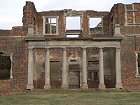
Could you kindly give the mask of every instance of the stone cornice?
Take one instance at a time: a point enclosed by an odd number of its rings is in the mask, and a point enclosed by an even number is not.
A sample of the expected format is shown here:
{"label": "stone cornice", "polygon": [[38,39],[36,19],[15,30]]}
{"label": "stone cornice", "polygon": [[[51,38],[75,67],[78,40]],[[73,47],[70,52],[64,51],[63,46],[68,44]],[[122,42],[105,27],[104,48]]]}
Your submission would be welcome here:
{"label": "stone cornice", "polygon": [[90,37],[91,38],[87,37],[71,38],[54,38],[40,37],[36,36],[38,37],[28,36],[23,38],[25,39],[23,40],[28,41],[56,41],[54,40],[59,41],[74,41],[78,40],[85,41],[120,41],[124,38],[122,37],[93,37],[92,38]]}

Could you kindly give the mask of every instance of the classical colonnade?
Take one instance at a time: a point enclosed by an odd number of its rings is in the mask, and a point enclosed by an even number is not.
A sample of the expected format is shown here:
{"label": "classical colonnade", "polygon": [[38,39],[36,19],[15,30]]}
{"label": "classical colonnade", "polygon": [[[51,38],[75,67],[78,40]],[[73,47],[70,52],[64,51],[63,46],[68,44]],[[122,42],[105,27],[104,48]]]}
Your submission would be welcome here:
{"label": "classical colonnade", "polygon": [[[35,67],[34,62],[34,56],[33,51],[34,47],[33,46],[29,46],[28,51],[29,51],[28,54],[28,80],[27,87],[25,88],[29,89],[33,89],[34,88],[33,83],[33,79],[34,65]],[[61,88],[65,89],[68,88],[69,88],[68,79],[67,61],[67,51],[65,50],[69,47],[61,47],[62,51],[63,49],[63,53],[62,70],[62,83]],[[82,76],[83,74],[82,79],[82,83],[80,88],[85,89],[89,88],[88,87],[87,82],[87,53],[86,51],[87,47],[82,47]],[[115,66],[116,70],[116,87],[117,89],[122,88],[121,75],[121,66],[120,51],[120,47],[115,47],[116,51],[115,55],[116,57],[115,62],[116,68]],[[99,49],[99,89],[105,89],[106,87],[105,88],[104,77],[104,67],[103,58],[104,60],[103,53],[103,48],[105,47],[98,47]],[[45,82],[44,89],[49,89],[51,88],[50,83],[50,48],[52,47],[49,47],[45,48],[46,50],[45,68]]]}

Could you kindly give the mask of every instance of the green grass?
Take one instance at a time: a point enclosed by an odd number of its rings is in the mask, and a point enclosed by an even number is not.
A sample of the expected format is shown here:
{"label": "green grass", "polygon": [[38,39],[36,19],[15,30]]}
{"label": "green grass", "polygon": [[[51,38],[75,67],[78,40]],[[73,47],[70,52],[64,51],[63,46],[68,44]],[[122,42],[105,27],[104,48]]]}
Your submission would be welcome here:
{"label": "green grass", "polygon": [[140,105],[140,92],[115,92],[97,91],[91,91],[93,90],[88,91],[72,90],[48,90],[44,91],[46,90],[42,91],[36,91],[19,93],[14,95],[6,96],[1,96],[0,99],[0,105]]}

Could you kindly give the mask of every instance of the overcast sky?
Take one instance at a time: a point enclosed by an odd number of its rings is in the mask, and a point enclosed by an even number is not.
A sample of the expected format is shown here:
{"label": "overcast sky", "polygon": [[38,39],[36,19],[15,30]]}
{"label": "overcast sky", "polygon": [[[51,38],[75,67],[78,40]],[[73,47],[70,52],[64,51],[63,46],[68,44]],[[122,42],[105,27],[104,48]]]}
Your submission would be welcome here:
{"label": "overcast sky", "polygon": [[[36,7],[37,11],[57,10],[66,9],[84,10],[88,10],[105,11],[110,11],[110,10],[113,5],[114,4],[119,3],[123,3],[127,4],[135,2],[140,2],[140,0],[28,0],[34,2],[34,3]],[[11,29],[13,25],[14,26],[20,26],[22,25],[23,7],[25,4],[27,0],[5,0],[1,0],[0,5],[0,29]]]}

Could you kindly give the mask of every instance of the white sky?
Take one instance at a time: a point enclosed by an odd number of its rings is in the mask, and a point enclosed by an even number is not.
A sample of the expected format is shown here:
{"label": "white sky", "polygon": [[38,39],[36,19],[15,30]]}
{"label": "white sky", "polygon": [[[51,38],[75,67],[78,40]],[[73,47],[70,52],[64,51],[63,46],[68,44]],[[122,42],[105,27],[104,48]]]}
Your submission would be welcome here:
{"label": "white sky", "polygon": [[[140,2],[140,0],[28,0],[33,2],[35,2],[34,3],[36,7],[37,11],[57,10],[66,9],[84,10],[88,10],[105,11],[110,11],[113,5],[114,4],[118,3],[122,3],[127,4],[135,2]],[[25,1],[28,1],[26,0],[1,0],[0,5],[0,29],[11,29],[13,25],[14,26],[20,26],[22,25],[23,7],[25,5]]]}

